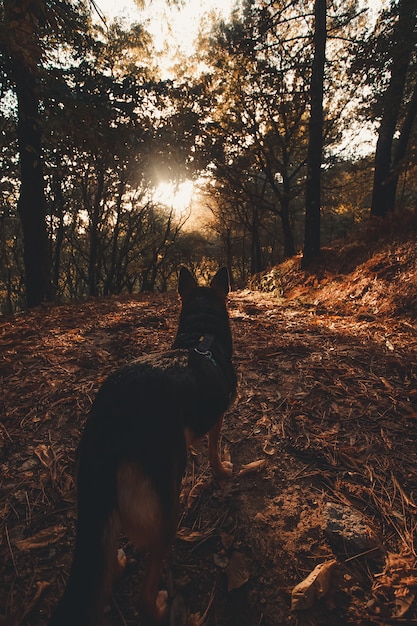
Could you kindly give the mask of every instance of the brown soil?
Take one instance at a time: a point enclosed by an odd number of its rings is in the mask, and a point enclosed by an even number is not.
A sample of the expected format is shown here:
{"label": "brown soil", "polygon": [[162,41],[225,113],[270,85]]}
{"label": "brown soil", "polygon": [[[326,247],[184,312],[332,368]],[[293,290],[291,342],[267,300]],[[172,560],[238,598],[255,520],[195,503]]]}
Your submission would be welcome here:
{"label": "brown soil", "polygon": [[[344,275],[328,270],[306,277],[294,263],[280,296],[252,291],[236,292],[229,299],[240,385],[239,398],[226,417],[222,445],[234,464],[234,478],[220,485],[211,480],[205,449],[192,453],[184,482],[181,524],[163,583],[169,587],[174,606],[171,625],[261,626],[417,623],[417,548],[414,535],[417,521],[417,333],[415,322],[416,253],[408,243],[379,253]],[[148,295],[134,298],[114,298],[29,312],[1,323],[0,510],[0,624],[44,626],[63,589],[69,568],[74,537],[74,453],[88,409],[101,380],[114,368],[142,354],[167,348],[174,337],[179,306],[175,295]],[[109,625],[146,624],[134,608],[142,564],[130,545],[122,540],[129,564],[116,586],[107,611]],[[360,512],[374,542],[369,549],[354,548],[331,535],[325,518],[330,502]],[[319,564],[337,558],[326,585],[301,608],[291,609],[291,590]]]}

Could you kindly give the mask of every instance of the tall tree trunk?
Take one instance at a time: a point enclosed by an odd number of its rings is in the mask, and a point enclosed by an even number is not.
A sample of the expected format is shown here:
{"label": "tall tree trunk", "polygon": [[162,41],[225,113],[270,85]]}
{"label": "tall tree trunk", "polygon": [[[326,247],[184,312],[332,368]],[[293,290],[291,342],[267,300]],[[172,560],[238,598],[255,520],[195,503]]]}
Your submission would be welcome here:
{"label": "tall tree trunk", "polygon": [[100,235],[101,204],[103,196],[104,186],[104,172],[100,170],[97,175],[97,186],[96,193],[90,213],[89,238],[90,240],[88,264],[88,295],[96,298],[99,294],[100,270],[100,257],[99,253]]}
{"label": "tall tree trunk", "polygon": [[55,248],[53,252],[53,283],[56,294],[59,288],[59,282],[61,270],[61,252],[64,239],[64,214],[63,207],[59,205],[58,209],[59,213],[59,220],[58,227],[56,233]]}
{"label": "tall tree trunk", "polygon": [[252,212],[251,230],[250,228],[251,236],[251,266],[250,271],[251,275],[257,274],[263,270],[262,256],[261,252],[260,233],[259,215],[257,209],[253,207]]}
{"label": "tall tree trunk", "polygon": [[158,266],[158,253],[157,249],[154,249],[152,255],[152,259],[146,268],[143,270],[142,275],[141,293],[154,292]]}
{"label": "tall tree trunk", "polygon": [[320,236],[321,218],[320,214],[321,202],[321,170],[323,146],[323,102],[324,80],[325,54],[327,33],[326,32],[326,0],[315,0],[315,10],[314,54],[310,90],[310,106],[309,139],[307,158],[307,172],[305,206],[305,229],[303,255],[302,263],[303,267],[307,267],[313,259],[320,255]]}
{"label": "tall tree trunk", "polygon": [[41,134],[38,117],[38,100],[36,96],[36,90],[35,79],[27,68],[21,63],[15,61],[15,83],[18,102],[18,122],[17,127],[21,175],[20,193],[17,207],[22,226],[24,245],[24,258],[27,307],[37,306],[43,301],[53,300],[53,291],[51,283],[49,247],[46,222],[46,204],[44,190],[44,182],[41,152]]}
{"label": "tall tree trunk", "polygon": [[371,215],[385,217],[388,211],[394,211],[395,198],[391,192],[387,194],[387,187],[390,183],[392,172],[392,148],[405,87],[408,68],[414,44],[414,29],[416,22],[417,0],[399,0],[399,16],[394,32],[394,39],[392,47],[392,62],[390,82],[384,95],[383,112],[379,129],[375,157],[374,179],[371,206]]}
{"label": "tall tree trunk", "polygon": [[8,235],[7,228],[7,216],[6,212],[0,213],[0,253],[1,279],[6,288],[6,295],[3,303],[3,312],[10,315],[14,312],[12,296],[13,292],[13,284],[11,268],[12,264],[10,260],[7,244]]}
{"label": "tall tree trunk", "polygon": [[110,266],[104,287],[104,295],[120,293],[120,284],[121,282],[120,271],[118,271],[118,255],[120,252],[120,243],[119,239],[120,229],[120,223],[122,211],[123,195],[126,185],[125,181],[121,180],[118,187],[118,194],[116,204],[116,217],[111,240],[111,245]]}
{"label": "tall tree trunk", "polygon": [[[55,292],[58,292],[61,267],[61,252],[64,239],[64,232],[65,228],[64,221],[64,208],[65,202],[62,187],[62,183],[60,163],[60,155],[57,155],[56,160],[56,169],[54,175],[53,185],[54,191],[54,211],[55,215],[58,219],[58,226],[55,233],[55,246],[51,253],[52,263],[52,275]],[[52,236],[51,239],[53,241]]]}
{"label": "tall tree trunk", "polygon": [[8,74],[14,84],[18,107],[17,131],[20,166],[20,192],[17,207],[21,222],[23,235],[26,301],[28,307],[36,306],[42,302],[53,300],[54,295],[51,280],[50,255],[46,219],[46,207],[41,149],[41,130],[39,114],[39,98],[37,92],[35,77],[40,56],[40,48],[37,33],[37,19],[36,11],[28,15],[33,5],[24,6],[13,0],[4,0],[5,28],[7,35],[6,43],[2,43]]}
{"label": "tall tree trunk", "polygon": [[289,258],[295,255],[296,253],[293,234],[290,219],[290,182],[288,177],[284,177],[283,183],[284,193],[281,200],[281,206],[280,215],[283,232],[284,242],[284,258]]}
{"label": "tall tree trunk", "polygon": [[416,81],[412,97],[407,110],[406,116],[403,123],[398,141],[396,142],[392,164],[392,173],[386,186],[387,207],[395,207],[395,202],[399,177],[402,170],[402,165],[406,154],[407,148],[417,114],[417,79]]}
{"label": "tall tree trunk", "polygon": [[18,116],[17,129],[21,177],[20,193],[17,207],[22,226],[24,247],[24,254],[26,301],[28,307],[34,307],[44,301],[53,301],[54,295],[51,280],[51,273],[49,247],[46,220],[46,206],[41,148],[41,133],[39,121],[39,104],[37,95],[35,78],[22,61],[15,59],[11,62],[18,104]]}

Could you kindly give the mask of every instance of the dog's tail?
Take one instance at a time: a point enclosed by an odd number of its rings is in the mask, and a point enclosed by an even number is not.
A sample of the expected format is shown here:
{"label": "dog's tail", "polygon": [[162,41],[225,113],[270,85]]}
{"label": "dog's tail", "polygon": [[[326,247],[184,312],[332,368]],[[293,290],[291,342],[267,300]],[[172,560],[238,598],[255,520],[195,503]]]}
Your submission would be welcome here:
{"label": "dog's tail", "polygon": [[90,449],[84,450],[82,445],[78,475],[78,516],[76,528],[76,536],[73,560],[66,589],[49,626],[97,626],[102,623],[104,604],[111,591],[111,587],[117,565],[117,539],[119,531],[115,513],[116,473],[114,468],[99,462]]}

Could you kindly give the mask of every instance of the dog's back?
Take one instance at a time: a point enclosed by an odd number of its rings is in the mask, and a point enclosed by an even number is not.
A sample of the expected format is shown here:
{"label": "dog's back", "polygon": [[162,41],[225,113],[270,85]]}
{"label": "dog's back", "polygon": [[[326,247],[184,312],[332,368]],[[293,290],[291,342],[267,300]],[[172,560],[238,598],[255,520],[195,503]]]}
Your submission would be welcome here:
{"label": "dog's back", "polygon": [[181,481],[186,464],[188,442],[209,432],[210,459],[215,473],[225,475],[231,472],[219,459],[217,445],[222,416],[235,392],[237,379],[231,362],[232,342],[225,300],[228,289],[227,271],[219,270],[210,287],[198,287],[189,271],[181,268],[179,290],[182,302],[178,332],[172,349],[164,353],[145,357],[118,370],[103,383],[94,402],[79,448],[78,493],[78,519],[73,563],[67,587],[50,626],[96,626],[102,622],[104,603],[119,565],[117,561],[117,539],[122,529],[141,552],[148,554],[141,597],[144,610],[156,622],[167,615],[166,593],[157,591],[162,564],[176,531]]}

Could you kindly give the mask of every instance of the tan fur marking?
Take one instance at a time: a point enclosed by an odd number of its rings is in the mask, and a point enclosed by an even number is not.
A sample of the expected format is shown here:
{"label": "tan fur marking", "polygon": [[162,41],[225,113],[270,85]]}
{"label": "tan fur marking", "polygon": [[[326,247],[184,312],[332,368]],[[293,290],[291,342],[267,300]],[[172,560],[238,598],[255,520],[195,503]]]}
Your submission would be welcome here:
{"label": "tan fur marking", "polygon": [[161,528],[163,524],[163,516],[161,510],[159,498],[149,479],[145,476],[135,464],[131,463],[122,466],[118,472],[118,506],[121,526],[123,531],[135,545],[137,549],[146,552],[161,541]]}

